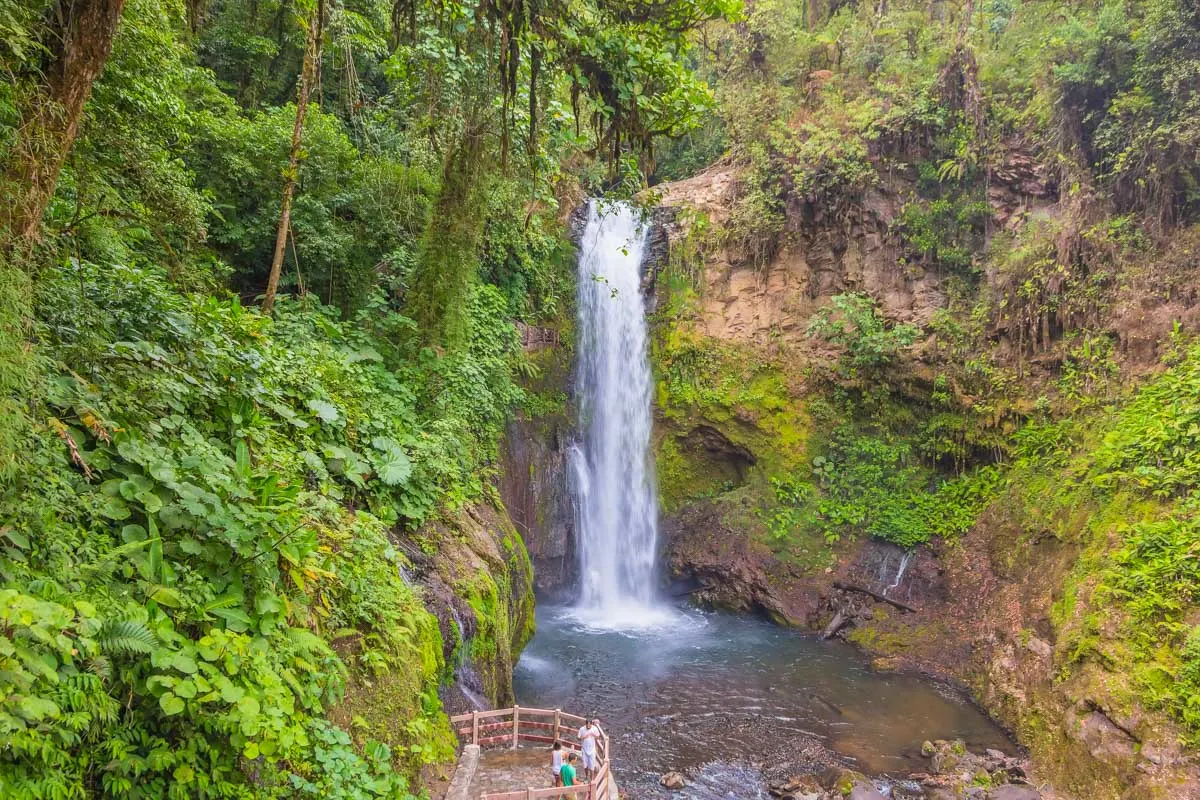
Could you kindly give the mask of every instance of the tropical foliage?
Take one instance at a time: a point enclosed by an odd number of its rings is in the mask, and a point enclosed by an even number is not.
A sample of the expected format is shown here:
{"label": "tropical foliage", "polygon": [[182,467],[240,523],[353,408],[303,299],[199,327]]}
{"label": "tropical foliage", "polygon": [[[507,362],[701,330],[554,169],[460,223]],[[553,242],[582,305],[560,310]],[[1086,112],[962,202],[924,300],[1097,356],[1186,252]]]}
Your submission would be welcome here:
{"label": "tropical foliage", "polygon": [[[437,688],[452,677],[446,655],[499,657],[484,632],[509,631],[506,600],[471,590],[459,600],[479,617],[475,641],[447,641],[411,574],[439,540],[419,533],[471,503],[489,502],[503,425],[526,399],[515,378],[529,372],[514,323],[561,324],[570,314],[569,249],[562,220],[584,191],[640,189],[656,136],[685,133],[713,106],[709,89],[687,66],[692,30],[710,19],[737,15],[735,0],[671,0],[649,6],[612,0],[557,3],[103,0],[0,2],[0,308],[0,699],[0,791],[6,798],[153,797],[408,797],[422,766],[447,758],[450,735]],[[352,687],[377,687],[397,722],[383,740],[342,701]],[[277,281],[280,294],[257,309],[255,299]],[[507,576],[481,576],[474,583],[510,587]]]}

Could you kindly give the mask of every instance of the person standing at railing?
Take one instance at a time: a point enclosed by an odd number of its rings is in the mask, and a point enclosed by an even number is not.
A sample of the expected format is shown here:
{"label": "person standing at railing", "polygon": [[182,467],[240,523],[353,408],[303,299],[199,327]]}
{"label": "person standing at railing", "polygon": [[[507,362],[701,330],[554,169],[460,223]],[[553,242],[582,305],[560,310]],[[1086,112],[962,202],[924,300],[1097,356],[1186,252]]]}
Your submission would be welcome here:
{"label": "person standing at railing", "polygon": [[578,735],[581,745],[584,775],[585,781],[590,781],[595,777],[597,766],[596,761],[597,743],[601,735],[596,719],[592,718],[586,720],[584,727],[579,728]]}
{"label": "person standing at railing", "polygon": [[556,740],[553,745],[552,750],[552,770],[554,782],[553,784],[556,788],[562,785],[562,781],[561,772],[563,768],[563,753],[561,741]]}

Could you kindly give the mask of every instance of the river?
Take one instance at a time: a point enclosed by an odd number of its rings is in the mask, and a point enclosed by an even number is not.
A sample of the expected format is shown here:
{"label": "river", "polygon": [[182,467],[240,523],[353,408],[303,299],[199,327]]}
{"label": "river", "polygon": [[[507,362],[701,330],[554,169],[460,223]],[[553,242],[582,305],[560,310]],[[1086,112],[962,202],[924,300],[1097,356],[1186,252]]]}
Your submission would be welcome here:
{"label": "river", "polygon": [[912,675],[877,673],[851,645],[799,634],[750,617],[670,607],[641,627],[616,629],[595,625],[595,618],[568,608],[542,607],[538,613],[538,631],[518,663],[514,677],[517,700],[522,705],[597,715],[611,737],[617,781],[636,798],[670,796],[657,783],[662,772],[680,770],[694,780],[685,796],[711,798],[764,798],[763,774],[810,771],[834,754],[867,774],[899,776],[928,768],[919,750],[923,739],[963,738],[971,749],[993,747],[1013,752],[1013,744],[1000,729],[953,688]]}

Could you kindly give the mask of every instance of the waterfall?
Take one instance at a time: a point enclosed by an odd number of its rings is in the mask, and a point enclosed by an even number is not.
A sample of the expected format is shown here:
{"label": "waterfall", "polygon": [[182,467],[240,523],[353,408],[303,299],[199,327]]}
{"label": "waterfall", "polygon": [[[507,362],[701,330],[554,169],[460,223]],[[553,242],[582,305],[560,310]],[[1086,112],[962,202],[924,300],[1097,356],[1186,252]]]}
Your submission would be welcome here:
{"label": "waterfall", "polygon": [[889,591],[897,588],[902,582],[909,564],[913,556],[914,551],[910,549],[905,551],[901,558],[897,572],[894,579],[891,584],[886,587],[882,593],[885,598]]}
{"label": "waterfall", "polygon": [[641,266],[647,230],[634,209],[625,204],[592,201],[579,254],[577,388],[582,436],[571,451],[581,584],[579,608],[591,617],[615,625],[644,621],[646,611],[655,605],[656,591],[657,503],[653,464],[650,452],[652,383],[647,355],[647,332],[641,286]]}

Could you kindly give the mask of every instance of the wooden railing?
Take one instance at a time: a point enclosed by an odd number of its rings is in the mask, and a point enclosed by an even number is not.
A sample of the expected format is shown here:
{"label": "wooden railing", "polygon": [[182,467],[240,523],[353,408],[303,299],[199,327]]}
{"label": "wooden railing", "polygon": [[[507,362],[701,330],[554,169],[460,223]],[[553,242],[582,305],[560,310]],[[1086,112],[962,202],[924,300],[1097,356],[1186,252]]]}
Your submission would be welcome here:
{"label": "wooden railing", "polygon": [[[523,742],[550,744],[560,740],[565,752],[581,750],[577,730],[587,722],[585,718],[556,709],[551,710],[514,706],[509,708],[486,711],[477,711],[451,717],[451,722],[456,732],[464,742],[485,747],[509,747],[515,749]],[[481,800],[534,800],[538,798],[568,798],[592,800],[617,800],[615,792],[610,792],[610,748],[608,735],[601,728],[601,735],[597,742],[596,756],[597,770],[591,781],[571,787],[528,788],[523,790],[483,794]]]}

